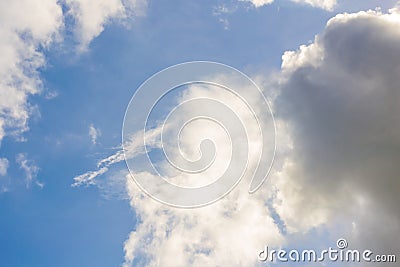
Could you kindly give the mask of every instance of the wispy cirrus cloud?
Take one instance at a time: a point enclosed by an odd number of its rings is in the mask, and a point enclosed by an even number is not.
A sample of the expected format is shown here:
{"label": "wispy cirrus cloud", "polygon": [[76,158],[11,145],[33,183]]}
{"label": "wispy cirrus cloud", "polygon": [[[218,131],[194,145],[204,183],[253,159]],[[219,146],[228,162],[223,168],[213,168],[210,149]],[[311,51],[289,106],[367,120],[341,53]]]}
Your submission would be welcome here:
{"label": "wispy cirrus cloud", "polygon": [[[231,2],[223,3],[214,7],[212,14],[219,19],[218,20],[223,26],[225,30],[228,30],[230,25],[229,16],[235,13],[239,7],[238,2],[245,2],[255,8],[260,8],[272,4],[276,0],[239,0],[236,2]],[[293,3],[306,6],[310,6],[316,8],[328,11],[333,11],[338,4],[337,0],[291,0]]]}
{"label": "wispy cirrus cloud", "polygon": [[7,174],[7,170],[9,165],[9,161],[5,158],[0,158],[0,176],[5,176]]}
{"label": "wispy cirrus cloud", "polygon": [[23,170],[25,174],[26,186],[29,187],[32,183],[34,181],[36,182],[34,183],[40,187],[43,187],[44,185],[36,179],[39,171],[39,168],[33,160],[29,159],[27,154],[25,153],[18,153],[16,157],[16,161],[19,166],[21,170]]}
{"label": "wispy cirrus cloud", "polygon": [[[292,2],[300,4],[308,5],[313,7],[322,9],[330,11],[332,11],[337,4],[337,0],[291,0]],[[242,1],[249,2],[257,8],[267,5],[268,5],[274,2],[274,0],[239,0]]]}
{"label": "wispy cirrus cloud", "polygon": [[91,124],[89,125],[89,129],[88,133],[90,138],[93,145],[97,144],[97,139],[101,136],[101,132],[100,129],[96,128],[95,128],[93,124]]}
{"label": "wispy cirrus cloud", "polygon": [[262,6],[270,4],[274,2],[274,0],[241,0],[239,1],[245,2],[249,2],[254,5],[254,6],[258,8],[258,7],[262,7]]}
{"label": "wispy cirrus cloud", "polygon": [[294,2],[299,4],[303,4],[311,6],[316,8],[320,8],[325,10],[332,11],[338,3],[337,0],[291,0]]}

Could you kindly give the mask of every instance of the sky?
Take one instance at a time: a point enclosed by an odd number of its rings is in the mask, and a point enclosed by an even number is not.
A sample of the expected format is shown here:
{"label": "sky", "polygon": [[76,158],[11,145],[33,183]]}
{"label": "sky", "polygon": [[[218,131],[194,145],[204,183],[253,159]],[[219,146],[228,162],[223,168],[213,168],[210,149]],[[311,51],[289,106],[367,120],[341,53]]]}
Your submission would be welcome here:
{"label": "sky", "polygon": [[[93,2],[86,0],[0,1],[0,266],[271,266],[257,260],[258,253],[267,245],[274,248],[321,249],[335,246],[337,239],[345,238],[353,249],[369,249],[382,254],[396,254],[399,261],[400,215],[398,205],[400,198],[400,89],[400,4],[395,1],[355,0],[231,0],[203,1],[101,0]],[[186,102],[199,97],[207,97],[227,104],[245,124],[249,145],[247,167],[270,166],[271,158],[257,162],[257,149],[265,145],[257,137],[258,132],[244,106],[218,88],[203,88],[193,85],[182,88],[155,111],[148,158],[137,138],[141,124],[134,127],[132,140],[122,139],[124,117],[130,100],[148,78],[168,67],[190,61],[211,61],[228,65],[250,77],[264,94],[274,118],[275,158],[267,179],[255,194],[247,194],[251,171],[245,171],[241,182],[227,195],[213,204],[193,209],[176,208],[156,201],[141,190],[131,177],[159,177],[146,171],[144,162],[150,158],[173,182],[198,186],[223,174],[230,162],[241,162],[228,147],[243,140],[235,136],[236,128],[228,134],[213,125],[195,123],[183,133],[178,150],[173,138],[167,138],[164,147],[192,158],[199,157],[199,145],[205,136],[211,138],[219,151],[212,167],[193,181],[186,175],[172,171],[160,157],[159,132],[173,133],[184,118],[197,116],[201,108],[185,107]],[[266,115],[260,119],[261,128],[268,128],[269,111],[252,89],[237,83],[239,93],[253,100],[251,109]],[[159,122],[171,105],[182,106],[183,112],[172,118],[165,129]],[[327,262],[300,266],[365,266],[365,263]],[[214,81],[230,83],[223,76],[214,76]],[[133,106],[132,116],[146,112]],[[204,109],[219,116],[208,103]],[[143,104],[152,97],[144,92]],[[377,266],[396,266],[396,263],[375,264]]]}

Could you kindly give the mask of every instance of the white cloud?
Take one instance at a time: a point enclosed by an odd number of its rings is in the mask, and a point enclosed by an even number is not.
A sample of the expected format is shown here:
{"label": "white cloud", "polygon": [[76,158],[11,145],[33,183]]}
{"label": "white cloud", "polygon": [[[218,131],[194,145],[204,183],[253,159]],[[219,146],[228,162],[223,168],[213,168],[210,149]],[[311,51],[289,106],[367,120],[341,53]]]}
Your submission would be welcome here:
{"label": "white cloud", "polygon": [[13,135],[19,137],[20,134],[28,129],[27,121],[30,115],[32,107],[28,102],[28,96],[40,93],[42,88],[42,84],[38,74],[38,69],[45,66],[44,55],[38,50],[48,47],[57,37],[59,31],[63,26],[61,8],[55,0],[44,0],[39,3],[26,0],[17,0],[15,1],[4,1],[0,2],[0,35],[2,36],[0,42],[0,142],[7,135]]}
{"label": "white cloud", "polygon": [[[17,0],[13,1],[0,1],[0,136],[0,146],[4,136],[11,136],[19,140],[25,140],[22,134],[29,129],[28,124],[29,117],[38,113],[38,108],[29,102],[29,96],[40,94],[43,90],[43,85],[40,75],[40,69],[46,67],[46,61],[43,51],[50,47],[54,42],[61,41],[64,28],[64,18],[60,1],[52,0],[43,0],[39,2],[27,0]],[[134,15],[144,15],[147,1],[143,0],[128,0],[121,2],[119,0],[103,1],[66,0],[66,4],[70,9],[68,13],[76,19],[76,24],[66,26],[72,28],[79,43],[79,49],[85,50],[92,39],[98,36],[103,30],[105,24],[114,18],[125,18]],[[35,179],[38,168],[33,162],[27,159],[25,154],[18,154],[16,158],[21,167],[25,172],[28,186]],[[89,132],[92,142],[96,141],[101,132],[91,125]],[[6,173],[7,167],[6,161],[2,159],[0,167],[0,175]],[[56,91],[48,91],[44,98],[50,99],[57,96]],[[35,183],[39,186],[43,186],[37,179]]]}
{"label": "white cloud", "polygon": [[[138,138],[139,134],[131,137],[128,142],[125,143],[125,155],[123,150],[119,149],[116,153],[106,158],[99,161],[97,165],[98,170],[86,172],[73,178],[74,182],[72,186],[88,185],[95,184],[95,179],[108,171],[109,167],[120,162],[124,160],[126,155],[127,158],[133,158],[137,156],[145,153],[142,144],[142,140]],[[157,128],[147,133],[146,137],[148,141],[148,145],[151,147],[156,147],[155,141],[160,134],[161,128]]]}
{"label": "white cloud", "polygon": [[81,51],[85,51],[92,40],[101,34],[104,29],[105,25],[112,21],[120,20],[133,15],[139,16],[144,15],[144,11],[148,2],[144,0],[128,0],[124,1],[118,0],[100,0],[96,1],[84,0],[66,0],[66,3],[69,9],[68,14],[74,18],[76,24],[74,28],[74,32],[79,44],[78,49]]}
{"label": "white cloud", "polygon": [[74,184],[71,186],[79,186],[84,184],[88,185],[95,184],[95,179],[96,177],[101,175],[108,171],[108,169],[107,167],[103,167],[99,169],[99,170],[87,172],[78,176],[74,177]]}
{"label": "white cloud", "polygon": [[282,57],[282,64],[281,68],[283,72],[287,73],[297,69],[302,66],[319,67],[317,66],[321,63],[323,54],[321,48],[318,43],[314,43],[309,45],[301,45],[298,51],[285,51]]}
{"label": "white cloud", "polygon": [[223,26],[226,31],[227,29],[228,31],[230,22],[229,24],[228,16],[236,12],[237,8],[237,6],[232,6],[224,4],[220,4],[222,5],[214,6],[213,8],[212,15],[218,18],[218,20]]}
{"label": "white cloud", "polygon": [[324,9],[330,11],[332,11],[337,4],[337,0],[292,0],[293,2],[301,4],[305,4],[309,5],[313,7]]}
{"label": "white cloud", "polygon": [[279,246],[282,242],[282,236],[269,211],[265,204],[266,195],[249,195],[245,187],[237,188],[225,198],[213,205],[197,209],[184,210],[169,207],[156,202],[143,195],[128,176],[127,185],[131,199],[131,206],[135,211],[140,222],[124,244],[125,260],[124,266],[134,266],[138,265],[155,266],[179,266],[251,266],[257,264],[257,254],[267,243],[271,246]]}
{"label": "white cloud", "polygon": [[[385,253],[396,253],[395,248],[400,246],[396,233],[400,231],[400,214],[398,208],[400,181],[398,177],[399,170],[400,126],[399,116],[400,110],[399,72],[400,68],[400,16],[397,9],[392,9],[388,14],[372,11],[338,15],[329,21],[325,30],[317,36],[312,44],[284,54],[281,73],[276,86],[279,93],[273,104],[277,116],[278,140],[277,160],[267,184],[254,195],[248,195],[242,183],[224,199],[210,206],[192,210],[184,210],[167,207],[152,200],[141,192],[127,174],[126,179],[131,205],[138,217],[138,223],[124,244],[126,266],[144,265],[151,266],[257,266],[257,253],[264,245],[281,246],[301,241],[301,246],[325,244],[334,246],[329,238],[347,237],[352,248],[366,248]],[[99,162],[99,172],[89,172],[87,178],[79,180],[84,184],[92,182],[96,175],[105,173],[111,165],[123,160],[123,152],[119,151],[113,155]],[[131,157],[142,156],[141,141],[132,137],[132,147],[127,149]],[[320,230],[325,235],[316,243],[315,236]],[[194,129],[194,133],[202,133],[204,127]],[[133,175],[140,175],[142,170],[133,170]],[[188,154],[196,152],[183,148]],[[182,142],[190,148],[194,144]],[[155,128],[153,136],[160,134]]]}
{"label": "white cloud", "polygon": [[[41,50],[48,48],[55,40],[61,40],[64,16],[59,1],[53,0],[44,0],[39,3],[27,0],[0,1],[0,33],[1,37],[0,44],[0,144],[5,135],[11,135],[21,139],[21,134],[28,129],[28,120],[34,108],[28,101],[30,96],[41,93],[43,86],[39,74],[39,69],[46,66],[46,60]],[[116,0],[89,1],[84,0],[65,0],[69,9],[68,14],[76,20],[75,25],[68,25],[75,32],[79,45],[79,50],[85,50],[91,41],[103,31],[105,25],[114,18],[120,19],[136,15],[143,15],[147,2],[143,0],[128,0],[124,1]],[[47,97],[51,98],[56,95],[50,92]]]}
{"label": "white cloud", "polygon": [[97,128],[95,128],[93,124],[90,124],[88,133],[91,140],[92,144],[97,144],[97,140],[101,135],[101,131]]}
{"label": "white cloud", "polygon": [[[213,205],[195,210],[184,210],[168,207],[152,200],[141,192],[134,184],[129,175],[126,175],[126,184],[132,207],[141,222],[131,234],[125,245],[125,265],[140,265],[155,266],[162,262],[162,266],[199,266],[222,265],[240,266],[257,263],[257,252],[264,247],[266,241],[271,245],[277,245],[282,243],[282,235],[271,214],[270,208],[266,205],[266,201],[271,194],[269,190],[252,195],[248,194],[248,189],[251,173],[247,171],[241,184],[227,197]],[[187,158],[196,158],[199,152],[197,148],[203,137],[211,138],[216,145],[217,157],[210,168],[201,174],[185,175],[169,169],[162,164],[158,165],[161,171],[165,172],[175,184],[181,184],[193,186],[212,181],[223,172],[230,160],[230,140],[226,138],[226,132],[207,122],[192,123],[187,129],[181,131],[180,148]],[[249,168],[257,165],[258,141],[258,128],[252,115],[245,104],[232,94],[219,89],[193,86],[179,98],[179,103],[185,103],[191,99],[203,97],[219,100],[226,104],[237,113],[241,120],[245,123],[250,142],[250,156],[248,164]],[[166,140],[163,144],[165,149],[170,145],[176,147],[175,140],[168,134],[180,124],[182,118],[178,116],[165,125],[159,125],[151,130],[146,137],[150,148],[159,148],[160,133],[163,128]],[[111,165],[123,160],[123,154],[121,150],[100,162],[98,171],[89,172],[75,178],[75,185],[96,183],[95,177],[105,173]],[[141,156],[147,157],[143,148],[143,140],[139,134],[132,136],[131,141],[125,146],[127,157],[136,159],[140,161]],[[190,117],[195,111],[190,107],[184,107],[180,114],[184,114]],[[138,169],[131,169],[134,176],[147,175],[153,175]],[[230,138],[244,138],[236,136],[234,131],[230,131]],[[242,91],[250,95],[246,87],[241,87]]]}
{"label": "white cloud", "polygon": [[26,153],[18,153],[16,157],[16,162],[25,173],[26,184],[28,188],[34,180],[39,187],[43,187],[43,184],[36,180],[37,175],[39,171],[39,167],[37,167],[34,161],[29,159],[28,158]]}
{"label": "white cloud", "polygon": [[400,13],[400,1],[399,1],[394,5],[395,6],[388,11],[391,13]]}
{"label": "white cloud", "polygon": [[5,158],[0,158],[0,176],[5,176],[7,174],[7,170],[9,165],[9,161]]}
{"label": "white cloud", "polygon": [[101,0],[97,1],[83,0],[66,0],[66,3],[70,9],[69,14],[74,17],[76,21],[75,32],[80,44],[79,49],[83,50],[87,48],[88,44],[104,30],[104,26],[110,19],[124,16],[124,6],[120,0]]}
{"label": "white cloud", "polygon": [[[295,3],[309,5],[316,8],[320,8],[325,10],[332,11],[337,4],[337,0],[290,0]],[[268,5],[274,2],[274,0],[238,0],[240,1],[249,2],[257,8],[267,5]]]}
{"label": "white cloud", "polygon": [[262,7],[262,6],[270,4],[274,2],[274,0],[241,0],[239,1],[251,2],[254,6],[258,8],[258,7]]}

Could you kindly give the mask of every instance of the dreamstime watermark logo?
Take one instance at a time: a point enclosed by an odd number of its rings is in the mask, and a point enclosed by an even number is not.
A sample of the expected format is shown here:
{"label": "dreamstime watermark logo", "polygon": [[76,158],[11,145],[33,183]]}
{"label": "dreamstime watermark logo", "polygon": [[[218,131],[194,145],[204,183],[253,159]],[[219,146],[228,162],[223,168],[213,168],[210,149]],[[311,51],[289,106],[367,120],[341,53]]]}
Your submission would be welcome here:
{"label": "dreamstime watermark logo", "polygon": [[[240,181],[244,175],[251,177],[249,193],[253,193],[258,190],[268,176],[275,154],[275,124],[271,109],[262,92],[250,78],[241,72],[229,66],[213,62],[197,61],[175,65],[158,72],[143,83],[135,92],[126,110],[123,127],[123,146],[127,165],[133,179],[142,190],[157,201],[176,207],[190,208],[203,206],[214,202],[228,194]],[[178,183],[190,176],[211,180],[207,185],[185,186]],[[137,160],[135,151],[130,151],[132,143],[139,143],[144,149],[145,158]]]}
{"label": "dreamstime watermark logo", "polygon": [[330,248],[319,251],[311,249],[299,250],[295,249],[288,251],[283,249],[277,250],[270,250],[268,246],[264,246],[266,247],[258,253],[258,260],[264,262],[324,262],[328,261],[335,262],[345,262],[343,263],[356,262],[381,263],[392,263],[396,262],[396,255],[389,255],[375,254],[369,249],[362,251],[355,249],[348,249],[348,243],[346,239],[341,238],[336,241],[336,248],[328,247]]}

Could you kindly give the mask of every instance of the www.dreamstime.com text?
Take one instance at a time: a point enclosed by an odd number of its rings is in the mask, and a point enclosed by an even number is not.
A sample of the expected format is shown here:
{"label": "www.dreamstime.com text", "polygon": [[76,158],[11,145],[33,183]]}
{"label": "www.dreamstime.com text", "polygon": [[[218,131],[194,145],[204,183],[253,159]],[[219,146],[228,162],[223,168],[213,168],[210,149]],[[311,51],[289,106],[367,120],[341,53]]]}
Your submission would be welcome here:
{"label": "www.dreamstime.com text", "polygon": [[324,262],[328,261],[335,262],[358,262],[381,263],[393,263],[397,261],[396,255],[392,254],[374,254],[374,252],[368,249],[362,251],[355,249],[347,249],[348,245],[347,240],[342,238],[337,240],[336,248],[330,247],[326,249],[318,251],[311,249],[300,250],[294,249],[289,251],[282,249],[277,250],[271,249],[267,246],[258,253],[258,260],[264,262]]}

